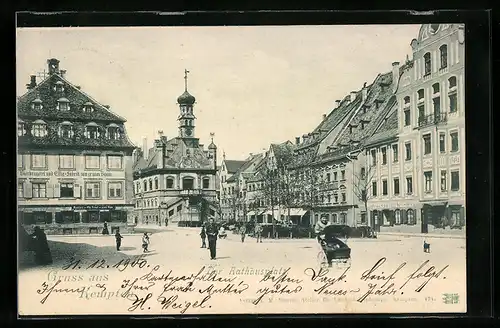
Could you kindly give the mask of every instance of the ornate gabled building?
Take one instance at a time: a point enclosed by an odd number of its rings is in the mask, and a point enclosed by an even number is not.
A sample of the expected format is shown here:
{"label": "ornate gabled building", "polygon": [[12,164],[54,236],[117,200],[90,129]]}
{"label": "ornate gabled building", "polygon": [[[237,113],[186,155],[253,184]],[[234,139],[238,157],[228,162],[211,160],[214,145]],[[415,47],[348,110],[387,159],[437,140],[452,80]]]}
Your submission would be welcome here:
{"label": "ornate gabled building", "polygon": [[219,172],[220,180],[219,192],[221,215],[221,219],[225,221],[237,220],[237,212],[238,194],[236,190],[237,179],[234,176],[247,161],[233,160],[227,160],[225,154],[223,154],[223,160],[220,166]]}
{"label": "ornate gabled building", "polygon": [[108,106],[101,104],[65,78],[66,71],[60,69],[58,59],[48,59],[48,75],[37,84],[36,74],[31,76],[31,82],[27,84],[28,92],[18,98],[17,107],[18,121],[18,219],[26,226],[41,225],[48,234],[75,234],[96,233],[101,230],[104,222],[108,222],[112,230],[119,228],[126,229],[129,214],[132,210],[132,152],[135,147],[128,138],[125,128],[125,119],[112,112]]}
{"label": "ornate gabled building", "polygon": [[187,71],[185,71],[185,91],[177,100],[179,108],[178,124],[179,128],[177,137],[169,139],[160,131],[153,147],[147,150],[147,154],[139,154],[133,166],[135,205],[135,220],[138,225],[151,225],[164,226],[170,223],[186,226],[197,226],[210,217],[216,218],[218,214],[217,192],[216,188],[217,164],[217,148],[213,141],[213,133],[211,142],[206,150],[195,133],[195,124],[196,118],[194,114],[195,97],[190,94],[187,89]]}
{"label": "ornate gabled building", "polygon": [[411,42],[413,58],[402,73],[397,94],[398,105],[399,145],[402,150],[404,166],[401,178],[407,181],[406,193],[412,195],[414,218],[417,231],[426,232],[433,228],[463,228],[465,224],[465,180],[466,176],[465,131],[465,79],[464,75],[465,53],[464,26],[460,24],[426,24],[421,27],[418,37]]}

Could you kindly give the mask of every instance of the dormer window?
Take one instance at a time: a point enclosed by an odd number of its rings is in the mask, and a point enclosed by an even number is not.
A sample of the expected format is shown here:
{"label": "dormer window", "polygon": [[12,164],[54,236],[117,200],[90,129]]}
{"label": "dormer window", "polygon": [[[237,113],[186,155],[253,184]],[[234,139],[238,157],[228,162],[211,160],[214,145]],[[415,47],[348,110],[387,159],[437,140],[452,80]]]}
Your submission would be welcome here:
{"label": "dormer window", "polygon": [[58,81],[55,85],[54,87],[54,91],[59,92],[64,92],[64,85],[62,81]]}
{"label": "dormer window", "polygon": [[83,105],[83,111],[87,113],[92,113],[94,111],[94,107],[92,103],[90,102],[88,102]]}
{"label": "dormer window", "polygon": [[25,122],[20,120],[19,122],[18,120],[18,136],[22,136],[26,135],[27,131],[26,130],[26,124]]}
{"label": "dormer window", "polygon": [[59,127],[59,136],[63,138],[71,138],[75,135],[74,134],[73,124],[69,122],[65,121],[66,122],[62,122]]}
{"label": "dormer window", "polygon": [[41,110],[43,108],[42,101],[41,99],[37,98],[34,101],[33,99],[32,105],[32,109],[37,110]]}
{"label": "dormer window", "polygon": [[33,122],[31,130],[31,134],[35,137],[43,137],[47,136],[48,132],[47,125],[43,120],[37,120]]}
{"label": "dormer window", "polygon": [[84,134],[86,138],[91,139],[95,139],[99,138],[100,134],[99,131],[99,127],[96,123],[92,122],[85,126],[85,130]]}
{"label": "dormer window", "polygon": [[57,102],[57,109],[61,111],[69,111],[70,107],[69,104],[69,100],[65,98],[60,98]]}
{"label": "dormer window", "polygon": [[107,128],[107,138],[111,140],[119,140],[120,138],[120,129],[118,125],[114,124],[110,124]]}

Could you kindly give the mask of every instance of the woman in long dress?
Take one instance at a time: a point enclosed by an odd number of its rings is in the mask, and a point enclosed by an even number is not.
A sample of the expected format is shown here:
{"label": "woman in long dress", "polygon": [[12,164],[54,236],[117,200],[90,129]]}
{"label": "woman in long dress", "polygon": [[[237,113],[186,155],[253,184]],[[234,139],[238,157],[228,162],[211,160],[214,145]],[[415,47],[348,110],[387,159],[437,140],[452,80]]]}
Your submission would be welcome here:
{"label": "woman in long dress", "polygon": [[52,264],[52,259],[50,250],[46,236],[43,230],[36,226],[34,229],[34,233],[31,235],[34,239],[35,260],[35,264],[42,265]]}

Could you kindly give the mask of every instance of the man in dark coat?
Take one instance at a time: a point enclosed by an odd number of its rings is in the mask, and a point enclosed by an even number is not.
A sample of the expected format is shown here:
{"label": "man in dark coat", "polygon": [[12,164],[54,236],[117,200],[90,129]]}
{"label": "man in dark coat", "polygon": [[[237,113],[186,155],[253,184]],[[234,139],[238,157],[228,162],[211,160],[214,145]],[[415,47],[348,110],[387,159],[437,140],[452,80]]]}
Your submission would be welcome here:
{"label": "man in dark coat", "polygon": [[36,226],[34,229],[34,233],[31,235],[34,239],[35,261],[37,265],[43,265],[52,264],[52,259],[50,250],[46,236],[43,230]]}
{"label": "man in dark coat", "polygon": [[121,243],[121,241],[123,238],[119,231],[119,229],[117,229],[115,235],[116,247],[117,251],[120,251]]}
{"label": "man in dark coat", "polygon": [[211,260],[215,260],[216,256],[216,245],[218,233],[218,228],[213,219],[210,219],[208,224],[207,225],[205,230],[208,238],[208,242],[209,246]]}
{"label": "man in dark coat", "polygon": [[108,229],[108,225],[107,222],[104,222],[104,225],[102,233],[104,235],[108,235],[110,234]]}

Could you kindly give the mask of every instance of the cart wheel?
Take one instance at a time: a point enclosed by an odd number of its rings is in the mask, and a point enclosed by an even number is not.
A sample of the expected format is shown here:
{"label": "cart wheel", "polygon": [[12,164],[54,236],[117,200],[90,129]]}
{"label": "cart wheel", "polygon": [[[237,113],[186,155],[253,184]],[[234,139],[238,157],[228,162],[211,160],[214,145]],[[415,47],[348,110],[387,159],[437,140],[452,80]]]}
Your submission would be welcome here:
{"label": "cart wheel", "polygon": [[317,259],[320,266],[323,267],[328,266],[328,261],[324,252],[322,251],[320,251],[317,256]]}

